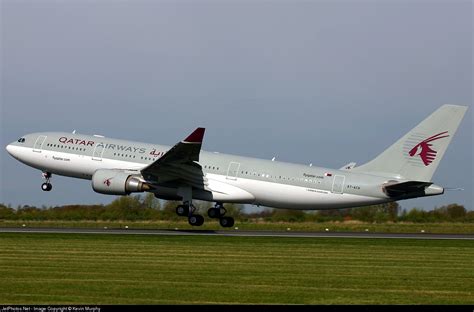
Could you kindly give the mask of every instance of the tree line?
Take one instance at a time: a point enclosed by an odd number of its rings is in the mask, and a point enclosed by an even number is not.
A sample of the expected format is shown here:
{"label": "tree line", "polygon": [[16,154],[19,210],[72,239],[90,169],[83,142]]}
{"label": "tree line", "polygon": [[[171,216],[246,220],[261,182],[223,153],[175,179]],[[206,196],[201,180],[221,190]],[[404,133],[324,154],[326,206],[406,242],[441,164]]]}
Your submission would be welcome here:
{"label": "tree line", "polygon": [[[246,212],[242,205],[232,204],[226,204],[227,215],[234,217],[236,221],[245,222],[255,221],[280,222],[323,222],[356,220],[369,223],[399,222],[429,223],[444,222],[465,222],[474,223],[474,211],[469,211],[463,205],[452,204],[436,208],[430,211],[414,208],[409,210],[403,209],[395,202],[384,204],[355,208],[307,211],[284,209],[274,209],[266,208],[258,212]],[[127,196],[118,197],[109,204],[105,205],[68,205],[52,207],[46,207],[20,206],[16,208],[0,204],[0,220],[9,220],[40,221],[44,220],[73,221],[132,221],[183,220],[175,214],[175,209],[179,202],[171,201],[161,201],[155,198],[153,194],[149,193],[145,195]],[[198,207],[201,214],[207,217],[207,209],[211,207],[211,203],[197,201],[193,203]]]}

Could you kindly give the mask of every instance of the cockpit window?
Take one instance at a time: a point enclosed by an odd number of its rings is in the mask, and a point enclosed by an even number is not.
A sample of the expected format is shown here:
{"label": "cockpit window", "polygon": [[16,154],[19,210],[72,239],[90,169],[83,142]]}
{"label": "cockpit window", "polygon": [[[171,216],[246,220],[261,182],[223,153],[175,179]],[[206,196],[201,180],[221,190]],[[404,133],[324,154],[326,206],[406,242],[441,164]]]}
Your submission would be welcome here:
{"label": "cockpit window", "polygon": [[21,138],[19,139],[18,140],[19,143],[24,143],[25,142],[25,138]]}

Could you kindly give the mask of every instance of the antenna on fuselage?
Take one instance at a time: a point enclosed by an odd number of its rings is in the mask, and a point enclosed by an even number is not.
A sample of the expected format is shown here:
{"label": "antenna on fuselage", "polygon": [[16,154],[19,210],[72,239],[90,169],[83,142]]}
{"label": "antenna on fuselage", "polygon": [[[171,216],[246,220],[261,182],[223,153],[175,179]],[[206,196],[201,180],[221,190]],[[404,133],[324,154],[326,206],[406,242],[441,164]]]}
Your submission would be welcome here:
{"label": "antenna on fuselage", "polygon": [[312,163],[310,163],[309,166],[312,167]]}
{"label": "antenna on fuselage", "polygon": [[271,161],[275,161],[275,158],[277,157],[273,157]]}
{"label": "antenna on fuselage", "polygon": [[76,132],[75,128],[72,133],[73,134],[77,133]]}

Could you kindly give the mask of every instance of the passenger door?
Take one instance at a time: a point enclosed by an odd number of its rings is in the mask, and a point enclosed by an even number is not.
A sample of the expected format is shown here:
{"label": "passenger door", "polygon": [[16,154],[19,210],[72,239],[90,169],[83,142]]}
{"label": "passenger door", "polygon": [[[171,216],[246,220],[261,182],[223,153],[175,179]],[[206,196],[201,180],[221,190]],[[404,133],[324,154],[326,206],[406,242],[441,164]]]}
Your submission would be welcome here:
{"label": "passenger door", "polygon": [[231,180],[237,180],[237,175],[240,167],[240,163],[234,162],[230,162],[227,173],[227,175],[226,179]]}
{"label": "passenger door", "polygon": [[340,175],[336,175],[334,178],[332,187],[332,191],[333,193],[342,194],[343,192],[345,180],[345,176]]}
{"label": "passenger door", "polygon": [[102,142],[96,145],[95,145],[92,156],[92,160],[101,161],[102,161],[102,157],[104,150],[105,147],[103,143]]}
{"label": "passenger door", "polygon": [[33,148],[33,152],[36,152],[41,153],[42,149],[42,146],[45,141],[47,137],[48,136],[40,135],[36,140]]}

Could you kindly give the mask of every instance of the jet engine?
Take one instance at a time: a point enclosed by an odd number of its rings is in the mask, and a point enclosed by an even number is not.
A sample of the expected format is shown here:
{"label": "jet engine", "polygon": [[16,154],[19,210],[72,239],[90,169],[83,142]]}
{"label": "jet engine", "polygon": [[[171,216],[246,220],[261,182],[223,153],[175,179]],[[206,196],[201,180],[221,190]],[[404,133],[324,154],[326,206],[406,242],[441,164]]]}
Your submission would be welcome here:
{"label": "jet engine", "polygon": [[93,174],[92,179],[92,187],[94,191],[99,193],[111,195],[127,195],[133,192],[142,192],[146,191],[151,190],[151,186],[145,182],[143,180],[141,176],[123,170],[111,169],[99,169]]}

